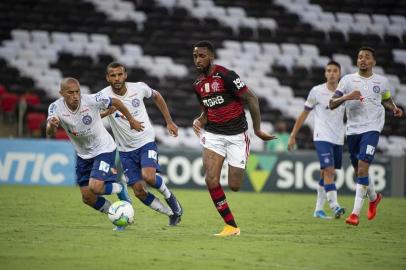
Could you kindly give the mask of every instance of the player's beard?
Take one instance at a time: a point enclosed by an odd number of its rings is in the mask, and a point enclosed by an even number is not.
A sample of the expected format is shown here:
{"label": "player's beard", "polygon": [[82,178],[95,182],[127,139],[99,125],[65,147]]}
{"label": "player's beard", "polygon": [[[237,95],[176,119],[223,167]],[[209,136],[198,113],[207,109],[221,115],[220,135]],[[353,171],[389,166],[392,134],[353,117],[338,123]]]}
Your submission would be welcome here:
{"label": "player's beard", "polygon": [[204,68],[200,68],[200,69],[196,67],[197,70],[199,74],[203,74],[207,75],[209,72],[211,67],[211,63],[209,64],[205,67]]}
{"label": "player's beard", "polygon": [[124,86],[124,83],[114,83],[112,84],[111,85],[111,86],[115,92],[121,92]]}

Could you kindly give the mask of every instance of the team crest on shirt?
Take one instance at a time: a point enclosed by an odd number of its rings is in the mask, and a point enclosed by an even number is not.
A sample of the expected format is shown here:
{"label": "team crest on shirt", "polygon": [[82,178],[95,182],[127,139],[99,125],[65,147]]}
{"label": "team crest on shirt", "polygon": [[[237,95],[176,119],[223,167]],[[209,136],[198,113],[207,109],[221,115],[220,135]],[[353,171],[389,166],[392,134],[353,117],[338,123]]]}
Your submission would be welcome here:
{"label": "team crest on shirt", "polygon": [[83,116],[82,120],[83,124],[88,125],[90,125],[92,122],[92,117],[90,115],[86,115],[84,116]]}
{"label": "team crest on shirt", "polygon": [[324,159],[324,163],[329,163],[329,161],[330,161],[328,157],[325,157]]}
{"label": "team crest on shirt", "polygon": [[376,85],[374,86],[373,87],[373,92],[378,93],[380,92],[380,87]]}
{"label": "team crest on shirt", "polygon": [[211,87],[215,93],[216,92],[220,90],[219,89],[220,83],[216,80],[215,79],[211,85]]}
{"label": "team crest on shirt", "polygon": [[132,106],[134,107],[138,107],[140,104],[140,100],[136,98],[135,97],[132,101]]}

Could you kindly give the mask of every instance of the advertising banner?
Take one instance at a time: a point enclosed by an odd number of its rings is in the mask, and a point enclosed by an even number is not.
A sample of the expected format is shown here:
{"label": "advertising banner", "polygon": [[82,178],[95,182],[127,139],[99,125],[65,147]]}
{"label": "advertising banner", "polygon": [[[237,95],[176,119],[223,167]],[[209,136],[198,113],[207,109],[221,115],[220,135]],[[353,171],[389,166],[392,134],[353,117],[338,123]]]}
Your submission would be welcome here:
{"label": "advertising banner", "polygon": [[70,142],[66,141],[42,140],[4,139],[0,139],[0,184],[22,184],[45,185],[75,185],[75,152]]}
{"label": "advertising banner", "polygon": [[[320,166],[315,152],[307,152],[281,153],[280,154],[264,153],[251,153],[248,161],[243,183],[242,190],[261,192],[309,192],[316,190],[318,182],[320,178]],[[171,186],[188,188],[205,187],[202,160],[200,152],[178,151],[174,152],[166,150],[160,152],[159,160],[162,168],[162,174]],[[391,172],[390,159],[386,157],[377,156],[370,168],[370,175],[374,182],[376,190],[381,192],[385,195],[390,195],[390,188]],[[348,154],[344,154],[343,159],[343,169],[337,170],[336,185],[341,194],[354,194],[355,186],[354,175],[354,171],[349,160]],[[227,166],[223,166],[221,178],[221,183],[226,187],[228,177]]]}
{"label": "advertising banner", "polygon": [[[0,139],[0,184],[68,185],[75,185],[75,167],[76,157],[70,141],[38,140]],[[310,151],[302,152],[298,151],[291,153],[251,153],[248,162],[241,190],[260,192],[294,192],[307,193],[312,192],[316,189],[320,176],[319,162],[315,153]],[[161,166],[161,174],[171,187],[182,188],[206,188],[205,183],[201,151],[183,149],[176,150],[164,148],[159,150],[159,162]],[[390,158],[377,155],[370,169],[370,177],[374,181],[376,190],[388,196],[391,192],[391,181],[392,175]],[[343,157],[343,169],[337,170],[336,185],[341,194],[354,194],[355,187],[354,172],[349,160],[347,152]],[[227,187],[228,168],[225,163],[221,175],[221,184]]]}

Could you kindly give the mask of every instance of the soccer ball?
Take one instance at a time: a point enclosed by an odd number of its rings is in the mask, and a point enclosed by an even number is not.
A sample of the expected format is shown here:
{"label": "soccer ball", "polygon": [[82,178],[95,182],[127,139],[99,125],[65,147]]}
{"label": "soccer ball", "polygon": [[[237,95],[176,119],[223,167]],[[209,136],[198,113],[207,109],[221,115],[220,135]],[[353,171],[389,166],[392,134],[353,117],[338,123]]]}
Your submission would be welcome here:
{"label": "soccer ball", "polygon": [[133,223],[134,219],[134,210],[131,204],[125,201],[117,201],[111,205],[108,212],[108,217],[109,219],[114,225],[124,227],[129,225]]}

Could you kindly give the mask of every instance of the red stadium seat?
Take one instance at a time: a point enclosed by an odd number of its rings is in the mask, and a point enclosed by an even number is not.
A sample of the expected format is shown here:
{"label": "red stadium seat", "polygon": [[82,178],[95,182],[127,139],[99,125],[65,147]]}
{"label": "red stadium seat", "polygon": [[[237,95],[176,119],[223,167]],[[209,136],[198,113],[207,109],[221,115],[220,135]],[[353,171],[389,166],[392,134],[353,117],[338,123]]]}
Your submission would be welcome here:
{"label": "red stadium seat", "polygon": [[28,106],[29,105],[35,106],[40,104],[41,102],[39,97],[37,96],[39,95],[29,93],[25,95],[22,98],[23,100],[24,98]]}
{"label": "red stadium seat", "polygon": [[0,84],[0,100],[2,96],[2,95],[8,92],[7,91],[7,90],[5,86]]}
{"label": "red stadium seat", "polygon": [[1,108],[4,113],[13,113],[15,110],[18,103],[19,99],[17,95],[12,93],[4,93],[1,100]]}
{"label": "red stadium seat", "polygon": [[43,128],[43,123],[44,123],[46,119],[46,115],[44,113],[36,112],[29,112],[27,113],[26,122],[27,128],[29,133],[34,136],[36,137],[40,137],[41,133],[41,129]]}

